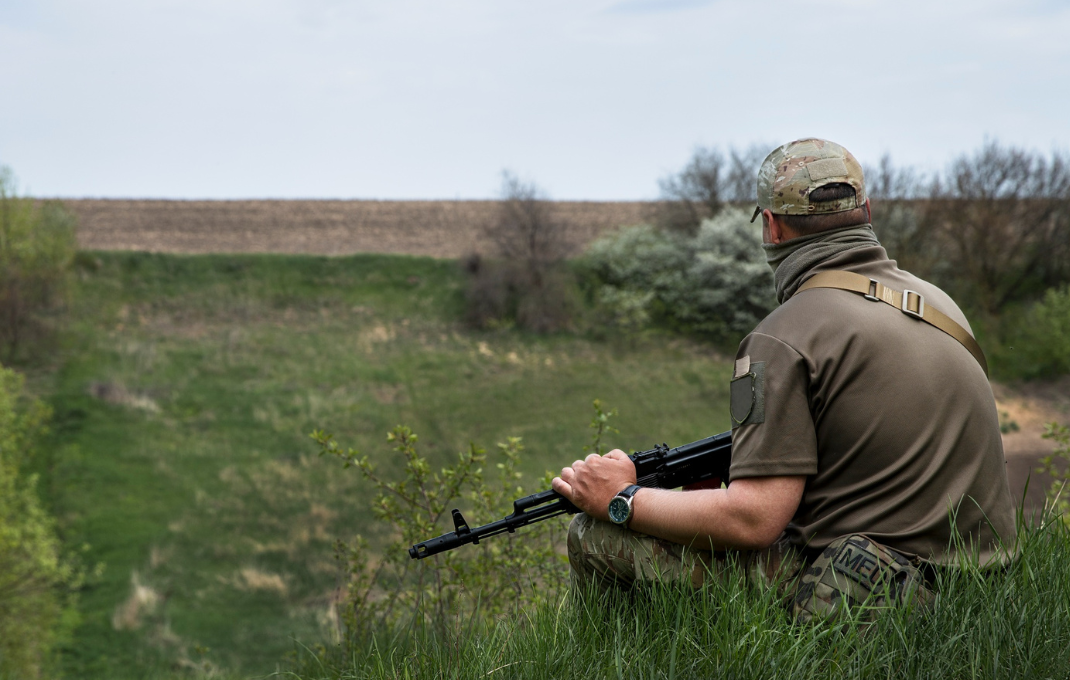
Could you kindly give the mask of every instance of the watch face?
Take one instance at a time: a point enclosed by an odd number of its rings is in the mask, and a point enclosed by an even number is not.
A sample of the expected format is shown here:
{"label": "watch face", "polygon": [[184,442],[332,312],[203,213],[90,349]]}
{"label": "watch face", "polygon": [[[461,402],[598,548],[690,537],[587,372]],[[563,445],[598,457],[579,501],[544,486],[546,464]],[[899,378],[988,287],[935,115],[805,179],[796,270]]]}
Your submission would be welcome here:
{"label": "watch face", "polygon": [[628,520],[630,513],[630,505],[627,499],[617,496],[611,499],[608,508],[609,519],[613,522],[619,524],[624,524]]}

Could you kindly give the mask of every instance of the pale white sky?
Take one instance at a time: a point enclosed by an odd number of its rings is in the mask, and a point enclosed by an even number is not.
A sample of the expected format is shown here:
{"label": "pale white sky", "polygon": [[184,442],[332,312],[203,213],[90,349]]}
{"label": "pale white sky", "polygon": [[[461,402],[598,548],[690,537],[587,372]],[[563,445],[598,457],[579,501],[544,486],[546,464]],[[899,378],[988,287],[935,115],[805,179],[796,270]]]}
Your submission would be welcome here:
{"label": "pale white sky", "polygon": [[1065,0],[662,0],[379,0],[0,0],[0,163],[13,167],[24,190],[40,196],[202,198],[487,198],[497,194],[500,169],[509,167],[561,199],[643,199],[657,196],[657,179],[683,165],[695,145],[777,144],[809,134],[834,139],[869,164],[888,151],[896,162],[934,168],[992,138],[1046,152],[1070,148],[1070,3]]}

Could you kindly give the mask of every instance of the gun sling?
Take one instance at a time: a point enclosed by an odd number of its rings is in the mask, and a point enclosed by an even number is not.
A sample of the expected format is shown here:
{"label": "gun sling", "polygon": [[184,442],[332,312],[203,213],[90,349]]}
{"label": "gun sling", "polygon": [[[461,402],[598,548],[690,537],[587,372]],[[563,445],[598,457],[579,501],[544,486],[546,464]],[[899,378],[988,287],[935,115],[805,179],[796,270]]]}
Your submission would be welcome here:
{"label": "gun sling", "polygon": [[830,271],[816,274],[805,282],[796,293],[815,288],[833,288],[861,294],[868,300],[885,303],[908,315],[924,321],[951,336],[964,346],[978,362],[988,376],[988,367],[982,349],[968,331],[940,311],[925,304],[924,297],[916,291],[908,290],[901,292],[885,286],[877,281],[856,273],[843,271]]}

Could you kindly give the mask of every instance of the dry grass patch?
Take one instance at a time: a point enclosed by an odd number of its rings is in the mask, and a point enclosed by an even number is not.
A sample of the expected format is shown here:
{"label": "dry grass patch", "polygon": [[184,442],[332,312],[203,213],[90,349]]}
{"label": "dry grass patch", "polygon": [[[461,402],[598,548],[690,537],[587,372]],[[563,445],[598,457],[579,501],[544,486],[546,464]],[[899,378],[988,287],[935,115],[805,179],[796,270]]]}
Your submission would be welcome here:
{"label": "dry grass patch", "polygon": [[123,384],[114,382],[92,382],[88,390],[90,395],[97,399],[113,405],[120,405],[145,411],[151,413],[159,413],[161,409],[154,399],[145,394],[129,390]]}
{"label": "dry grass patch", "polygon": [[112,616],[112,625],[115,630],[138,630],[143,624],[145,618],[153,616],[164,599],[154,588],[142,582],[139,572],[135,570],[131,575],[131,588],[127,599],[117,606]]}

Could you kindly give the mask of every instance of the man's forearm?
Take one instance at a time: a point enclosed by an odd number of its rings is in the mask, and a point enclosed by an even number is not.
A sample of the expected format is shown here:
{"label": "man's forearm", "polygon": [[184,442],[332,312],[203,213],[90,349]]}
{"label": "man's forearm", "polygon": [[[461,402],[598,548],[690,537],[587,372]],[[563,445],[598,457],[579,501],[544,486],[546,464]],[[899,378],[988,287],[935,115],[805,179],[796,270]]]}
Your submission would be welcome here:
{"label": "man's forearm", "polygon": [[633,503],[633,514],[629,528],[642,533],[702,549],[762,549],[773,543],[790,521],[801,499],[805,477],[771,477],[735,480],[727,489],[689,491],[685,492],[645,488],[636,493]]}

